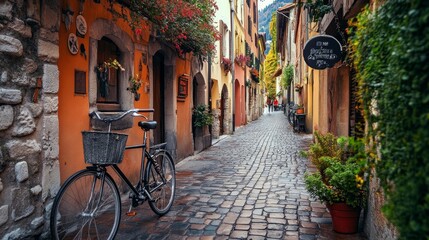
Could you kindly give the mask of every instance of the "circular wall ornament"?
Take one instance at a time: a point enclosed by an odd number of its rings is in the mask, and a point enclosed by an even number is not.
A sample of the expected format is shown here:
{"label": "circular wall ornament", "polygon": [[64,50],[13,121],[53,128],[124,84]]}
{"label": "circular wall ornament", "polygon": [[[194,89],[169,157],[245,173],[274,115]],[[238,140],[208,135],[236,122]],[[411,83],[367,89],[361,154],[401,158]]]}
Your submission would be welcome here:
{"label": "circular wall ornament", "polygon": [[329,35],[318,35],[308,40],[305,45],[303,51],[304,59],[308,66],[315,69],[319,69],[319,70],[333,67],[342,57],[342,47],[337,39]]}
{"label": "circular wall ornament", "polygon": [[74,55],[78,53],[78,40],[77,36],[73,33],[70,33],[68,37],[68,43],[67,43],[69,51]]}
{"label": "circular wall ornament", "polygon": [[84,19],[83,15],[78,15],[76,18],[76,25],[77,35],[81,37],[85,37],[84,36],[87,32],[87,24],[85,18]]}

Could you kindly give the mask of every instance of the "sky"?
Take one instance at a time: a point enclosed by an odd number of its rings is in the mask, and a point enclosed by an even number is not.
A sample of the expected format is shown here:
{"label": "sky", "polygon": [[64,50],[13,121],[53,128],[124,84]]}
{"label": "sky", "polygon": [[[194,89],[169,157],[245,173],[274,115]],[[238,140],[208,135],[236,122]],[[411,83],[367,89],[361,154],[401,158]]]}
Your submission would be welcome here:
{"label": "sky", "polygon": [[258,0],[258,9],[260,10],[264,9],[267,5],[271,4],[274,0]]}

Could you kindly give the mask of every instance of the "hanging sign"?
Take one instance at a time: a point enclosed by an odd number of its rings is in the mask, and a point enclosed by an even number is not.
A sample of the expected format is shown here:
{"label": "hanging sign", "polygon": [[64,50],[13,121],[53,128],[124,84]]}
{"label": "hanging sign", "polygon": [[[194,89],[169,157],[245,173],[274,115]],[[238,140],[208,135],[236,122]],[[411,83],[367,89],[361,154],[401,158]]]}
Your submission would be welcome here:
{"label": "hanging sign", "polygon": [[333,67],[342,57],[342,49],[341,45],[336,38],[328,35],[320,35],[312,38],[307,41],[304,47],[303,51],[304,59],[308,66],[315,69],[324,69]]}

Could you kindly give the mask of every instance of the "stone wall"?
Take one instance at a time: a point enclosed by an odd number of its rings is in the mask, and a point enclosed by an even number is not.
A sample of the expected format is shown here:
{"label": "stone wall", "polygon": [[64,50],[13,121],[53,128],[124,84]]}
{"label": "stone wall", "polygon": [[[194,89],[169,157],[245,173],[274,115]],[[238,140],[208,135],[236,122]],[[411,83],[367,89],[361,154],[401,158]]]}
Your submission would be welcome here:
{"label": "stone wall", "polygon": [[[56,63],[59,57],[58,44],[58,31],[60,24],[60,12],[59,2],[54,0],[40,1],[4,0],[0,2],[0,176],[0,239],[13,239],[34,238],[41,235],[46,239],[49,222],[49,214],[52,197],[58,190],[60,185],[58,158],[59,154],[58,143],[58,103],[59,73]],[[41,7],[40,2],[46,4]]]}
{"label": "stone wall", "polygon": [[375,171],[372,171],[372,175],[369,184],[370,189],[369,194],[367,211],[365,220],[364,231],[369,238],[370,239],[398,239],[398,234],[395,228],[392,224],[388,222],[384,215],[382,213],[382,207],[385,201],[383,191],[381,187],[378,179],[375,174]]}
{"label": "stone wall", "polygon": [[215,108],[217,109],[212,109],[212,112],[214,119],[212,126],[212,135],[214,139],[218,139],[220,136],[220,109]]}

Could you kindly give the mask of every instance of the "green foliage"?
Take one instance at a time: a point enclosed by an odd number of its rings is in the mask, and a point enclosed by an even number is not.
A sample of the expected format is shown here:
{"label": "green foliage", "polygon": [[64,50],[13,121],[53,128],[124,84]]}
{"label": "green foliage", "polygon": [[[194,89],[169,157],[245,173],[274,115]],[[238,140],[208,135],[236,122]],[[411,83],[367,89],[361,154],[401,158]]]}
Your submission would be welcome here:
{"label": "green foliage", "polygon": [[261,9],[259,5],[258,18],[258,32],[265,32],[267,33],[266,38],[268,40],[272,40],[272,38],[269,32],[269,24],[271,20],[272,16],[272,13],[276,11],[279,8],[283,6],[287,3],[289,3],[293,1],[291,0],[275,0],[270,4],[265,7],[266,8]]}
{"label": "green foliage", "polygon": [[368,142],[374,142],[373,153],[377,174],[385,191],[387,203],[384,207],[384,211],[389,221],[396,225],[402,239],[429,239],[429,160],[429,66],[427,62],[429,57],[429,2],[425,0],[390,0],[373,12],[368,8],[359,15],[349,30],[352,36],[349,44],[352,51],[351,55],[356,69],[364,108],[365,117],[368,123]]}
{"label": "green foliage", "polygon": [[142,84],[142,82],[138,74],[137,73],[134,77],[130,76],[129,81],[130,86],[126,88],[128,89],[127,90],[134,94],[137,94]]}
{"label": "green foliage", "polygon": [[344,202],[353,207],[361,207],[365,205],[368,191],[367,184],[365,180],[367,168],[364,143],[360,140],[355,139],[348,137],[343,137],[337,138],[333,135],[329,133],[324,135],[316,132],[316,143],[312,144],[306,154],[315,165],[318,171],[314,173],[306,173],[305,178],[305,182],[307,189],[312,196],[320,200],[331,204],[337,202]]}
{"label": "green foliage", "polygon": [[276,41],[274,41],[274,38],[276,38],[276,14],[273,14],[272,19],[270,23],[270,32],[273,37],[273,41],[271,43],[271,47],[269,52],[266,58],[264,63],[265,67],[264,66],[265,72],[264,77],[265,85],[267,92],[268,97],[274,98],[276,94],[276,86],[275,79],[273,76],[278,67],[278,58],[276,50]]}
{"label": "green foliage", "polygon": [[196,106],[193,111],[193,123],[195,127],[201,127],[205,126],[212,125],[214,119],[212,114],[210,113],[207,105],[202,104],[197,106]]}
{"label": "green foliage", "polygon": [[305,9],[307,9],[309,12],[310,17],[313,22],[316,22],[321,21],[324,16],[333,10],[333,8],[331,4],[325,3],[328,1],[322,0],[308,0],[305,2],[301,2],[300,0],[299,4],[303,4]]}
{"label": "green foliage", "polygon": [[[155,1],[151,0],[131,0],[127,1],[109,0],[109,10],[113,15],[114,18],[119,18],[129,23],[130,27],[134,30],[137,36],[149,30],[145,22],[149,20],[157,33],[157,38],[172,44],[180,54],[186,53],[192,51],[194,55],[207,56],[215,52],[215,41],[220,40],[220,34],[214,26],[213,21],[218,8],[214,0],[159,0]],[[116,3],[121,5],[120,9],[114,7]]]}
{"label": "green foliage", "polygon": [[309,150],[305,153],[306,155],[310,160],[319,170],[323,171],[325,169],[323,169],[319,160],[321,157],[326,156],[336,158],[340,158],[341,154],[341,149],[339,145],[337,143],[337,138],[332,134],[331,133],[321,134],[317,131],[314,132],[315,139],[315,143],[310,146]]}
{"label": "green foliage", "polygon": [[269,26],[269,30],[270,34],[272,37],[271,50],[273,47],[275,52],[276,50],[277,42],[277,13],[275,12],[273,12],[271,20]]}
{"label": "green foliage", "polygon": [[294,75],[294,70],[293,65],[286,65],[283,70],[282,73],[281,82],[281,86],[285,89],[290,85],[293,79]]}

